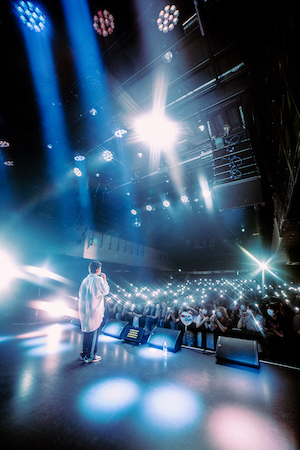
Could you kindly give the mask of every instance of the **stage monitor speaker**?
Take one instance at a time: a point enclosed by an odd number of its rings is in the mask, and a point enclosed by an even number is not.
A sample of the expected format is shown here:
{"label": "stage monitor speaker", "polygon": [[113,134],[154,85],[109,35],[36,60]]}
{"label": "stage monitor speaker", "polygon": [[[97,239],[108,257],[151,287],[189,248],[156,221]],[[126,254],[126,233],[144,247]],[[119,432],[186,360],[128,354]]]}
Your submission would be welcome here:
{"label": "stage monitor speaker", "polygon": [[181,332],[179,331],[160,327],[156,327],[151,333],[147,341],[148,345],[158,348],[163,349],[164,344],[166,341],[167,350],[174,353],[180,350],[181,346]]}
{"label": "stage monitor speaker", "polygon": [[229,362],[253,367],[258,368],[259,366],[258,352],[257,345],[257,341],[223,336],[219,336],[217,341],[215,357],[216,355],[217,362]]}
{"label": "stage monitor speaker", "polygon": [[140,327],[134,327],[128,324],[124,331],[123,335],[123,339],[130,342],[140,344],[142,340],[144,333],[144,328]]}
{"label": "stage monitor speaker", "polygon": [[127,321],[110,320],[102,329],[102,333],[106,335],[120,339],[123,339],[124,332],[127,325],[128,325],[128,321]]}
{"label": "stage monitor speaker", "polygon": [[255,205],[262,204],[263,200],[262,196],[261,181],[260,177],[252,177],[247,179],[232,181],[223,184],[217,185],[213,188],[213,192],[216,197],[218,207],[220,211],[238,208]]}

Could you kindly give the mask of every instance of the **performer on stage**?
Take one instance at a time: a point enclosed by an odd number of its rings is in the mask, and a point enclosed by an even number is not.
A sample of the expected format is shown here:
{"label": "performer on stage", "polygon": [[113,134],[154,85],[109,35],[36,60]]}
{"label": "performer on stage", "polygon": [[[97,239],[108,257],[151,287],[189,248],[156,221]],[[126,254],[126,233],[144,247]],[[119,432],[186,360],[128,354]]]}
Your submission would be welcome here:
{"label": "performer on stage", "polygon": [[83,338],[83,347],[80,355],[80,359],[88,363],[100,361],[102,358],[96,354],[97,350],[97,345],[99,330],[104,314],[104,296],[109,293],[109,286],[106,279],[106,275],[101,272],[102,264],[98,261],[94,261],[89,264],[89,274],[81,283],[79,291],[79,316],[81,324],[81,329],[84,333]]}

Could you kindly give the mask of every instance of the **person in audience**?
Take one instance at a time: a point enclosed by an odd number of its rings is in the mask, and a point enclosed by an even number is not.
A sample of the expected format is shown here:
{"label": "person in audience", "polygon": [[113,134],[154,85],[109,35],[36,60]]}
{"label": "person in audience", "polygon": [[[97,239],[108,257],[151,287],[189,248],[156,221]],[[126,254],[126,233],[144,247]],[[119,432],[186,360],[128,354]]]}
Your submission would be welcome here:
{"label": "person in audience", "polygon": [[102,324],[103,325],[107,324],[109,321],[115,318],[115,314],[114,309],[115,304],[113,300],[111,298],[107,298],[106,300],[105,298],[105,307],[104,316]]}
{"label": "person in audience", "polygon": [[248,306],[246,310],[242,312],[241,316],[237,324],[237,328],[241,329],[245,331],[260,332],[262,332],[265,327],[266,323],[266,321],[262,314],[260,314],[258,308],[254,305],[253,304]]}
{"label": "person in audience", "polygon": [[120,301],[119,299],[115,304],[114,307],[113,311],[116,320],[122,320],[123,306]]}
{"label": "person in audience", "polygon": [[176,305],[173,305],[173,307],[168,307],[167,312],[166,319],[166,323],[167,327],[171,329],[176,330],[178,329],[178,324],[179,320],[178,309]]}
{"label": "person in audience", "polygon": [[267,340],[269,355],[269,359],[277,361],[287,361],[291,357],[292,353],[291,336],[292,338],[292,318],[288,316],[281,313],[280,303],[275,299],[271,298],[271,302],[267,306],[266,322]]}
{"label": "person in audience", "polygon": [[161,309],[159,304],[156,304],[156,306],[151,306],[149,309],[149,313],[145,315],[146,319],[145,330],[145,334],[149,334],[152,330],[157,324],[157,321],[160,319],[161,315]]}
{"label": "person in audience", "polygon": [[214,312],[210,318],[210,322],[212,330],[223,334],[227,332],[228,330],[232,328],[232,320],[228,315],[226,308],[222,306],[218,306],[216,311]]}
{"label": "person in audience", "polygon": [[294,333],[296,333],[300,338],[300,316],[299,309],[293,318],[293,329]]}

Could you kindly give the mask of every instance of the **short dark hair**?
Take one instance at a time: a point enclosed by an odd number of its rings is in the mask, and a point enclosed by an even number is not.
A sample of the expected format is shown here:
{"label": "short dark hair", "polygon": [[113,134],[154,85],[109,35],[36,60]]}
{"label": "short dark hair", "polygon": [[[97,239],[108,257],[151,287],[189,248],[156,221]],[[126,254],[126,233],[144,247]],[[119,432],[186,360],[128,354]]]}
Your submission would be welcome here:
{"label": "short dark hair", "polygon": [[88,268],[89,270],[89,273],[96,273],[97,269],[101,268],[102,267],[102,263],[98,261],[93,261],[89,264]]}

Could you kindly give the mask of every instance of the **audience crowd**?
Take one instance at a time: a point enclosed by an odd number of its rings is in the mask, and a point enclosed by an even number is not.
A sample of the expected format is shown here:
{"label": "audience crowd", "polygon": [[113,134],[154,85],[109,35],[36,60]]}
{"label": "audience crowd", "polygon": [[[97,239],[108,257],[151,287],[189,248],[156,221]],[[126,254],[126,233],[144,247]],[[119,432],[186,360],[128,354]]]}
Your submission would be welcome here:
{"label": "audience crowd", "polygon": [[[298,304],[299,294],[295,288],[283,289],[279,286],[278,292],[271,286],[266,287],[264,296],[258,283],[255,290],[248,285],[242,287],[230,281],[194,280],[176,286],[172,283],[155,290],[143,287],[139,289],[131,285],[130,291],[116,286],[116,293],[106,298],[106,307],[103,325],[113,319],[126,321],[135,327],[142,327],[146,336],[156,327],[162,327],[182,331],[182,344],[192,347],[197,347],[207,351],[215,351],[218,336],[225,335],[236,338],[257,340],[260,359],[300,366],[300,317]],[[292,299],[292,304],[288,297],[288,293]]]}

